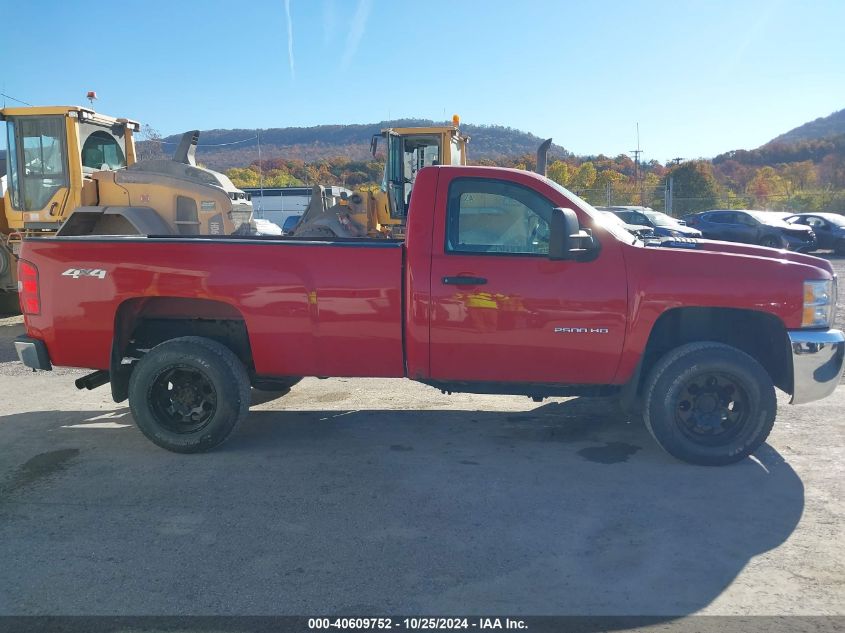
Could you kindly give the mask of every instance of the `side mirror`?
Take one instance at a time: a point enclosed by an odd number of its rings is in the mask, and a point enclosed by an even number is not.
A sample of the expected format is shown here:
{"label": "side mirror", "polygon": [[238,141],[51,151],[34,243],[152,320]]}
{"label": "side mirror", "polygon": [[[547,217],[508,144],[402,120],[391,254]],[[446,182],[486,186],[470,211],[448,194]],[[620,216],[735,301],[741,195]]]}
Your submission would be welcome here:
{"label": "side mirror", "polygon": [[375,157],[377,152],[378,142],[378,140],[380,135],[376,134],[374,134],[371,139],[370,148],[372,156]]}
{"label": "side mirror", "polygon": [[550,226],[549,249],[549,260],[574,260],[579,259],[597,250],[597,245],[591,232],[581,229],[576,213],[572,210],[567,208],[555,208],[552,212]]}

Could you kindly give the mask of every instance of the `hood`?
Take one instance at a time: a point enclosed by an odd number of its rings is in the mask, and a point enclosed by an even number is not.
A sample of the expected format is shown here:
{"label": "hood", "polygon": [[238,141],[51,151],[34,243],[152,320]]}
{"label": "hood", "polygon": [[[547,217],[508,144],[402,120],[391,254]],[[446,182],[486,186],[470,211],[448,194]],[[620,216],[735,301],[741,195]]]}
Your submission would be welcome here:
{"label": "hood", "polygon": [[665,237],[645,245],[625,245],[624,254],[630,272],[629,281],[633,301],[661,312],[666,309],[691,306],[745,309],[766,312],[778,317],[789,328],[800,328],[802,318],[804,281],[830,279],[835,276],[832,266],[827,260],[793,252],[737,243],[700,239],[675,240]]}
{"label": "hood", "polygon": [[797,232],[803,232],[808,233],[812,232],[812,228],[810,226],[799,224],[792,224],[780,219],[773,219],[768,219],[763,223],[767,226],[774,227],[781,229],[791,230]]}
{"label": "hood", "polygon": [[702,235],[701,231],[695,228],[685,225],[679,225],[665,226],[660,226],[656,227],[655,231],[660,231],[669,232],[673,231],[689,237],[699,237]]}

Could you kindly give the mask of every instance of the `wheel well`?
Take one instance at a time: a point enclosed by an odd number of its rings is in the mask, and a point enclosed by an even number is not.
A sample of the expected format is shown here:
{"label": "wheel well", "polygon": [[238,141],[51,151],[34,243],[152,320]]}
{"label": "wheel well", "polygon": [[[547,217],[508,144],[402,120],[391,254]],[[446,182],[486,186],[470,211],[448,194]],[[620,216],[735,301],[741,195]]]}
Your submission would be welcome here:
{"label": "wheel well", "polygon": [[254,372],[252,354],[246,324],[241,313],[229,304],[213,300],[169,297],[133,298],[122,303],[116,314],[110,371],[113,397],[117,403],[127,399],[129,377],[135,363],[146,351],[167,340],[184,336],[199,336],[215,340],[230,349],[244,364],[250,374]]}
{"label": "wheel well", "polygon": [[652,329],[637,375],[637,394],[641,393],[644,381],[654,364],[667,352],[683,344],[700,341],[714,341],[724,343],[740,349],[757,360],[767,372],[775,385],[782,390],[791,393],[793,378],[789,353],[790,347],[786,329],[781,320],[772,315],[757,311],[725,308],[678,308],[669,310],[660,316]]}

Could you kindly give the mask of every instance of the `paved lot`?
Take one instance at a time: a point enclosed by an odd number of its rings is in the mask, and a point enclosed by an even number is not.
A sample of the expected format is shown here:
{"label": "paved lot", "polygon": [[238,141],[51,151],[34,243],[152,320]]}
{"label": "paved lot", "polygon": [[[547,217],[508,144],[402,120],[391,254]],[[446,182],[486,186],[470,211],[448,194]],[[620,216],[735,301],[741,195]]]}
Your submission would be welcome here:
{"label": "paved lot", "polygon": [[76,392],[73,369],[33,374],[13,362],[10,339],[23,330],[18,317],[0,322],[0,614],[313,614],[317,613],[640,614],[845,614],[844,386],[828,401],[792,408],[781,398],[781,414],[768,444],[746,462],[717,470],[678,464],[657,449],[639,421],[628,422],[611,404],[600,400],[556,399],[539,405],[517,397],[449,396],[407,381],[307,379],[282,399],[256,403],[249,419],[221,450],[206,455],[178,456],[156,448],[138,433],[125,406],[111,403],[107,390]]}

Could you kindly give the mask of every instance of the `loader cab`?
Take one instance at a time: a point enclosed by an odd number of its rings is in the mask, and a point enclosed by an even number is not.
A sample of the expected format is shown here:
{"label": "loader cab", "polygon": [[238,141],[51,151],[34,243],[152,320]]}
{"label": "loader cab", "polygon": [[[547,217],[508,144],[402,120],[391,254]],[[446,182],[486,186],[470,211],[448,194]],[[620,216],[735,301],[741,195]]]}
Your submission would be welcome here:
{"label": "loader cab", "polygon": [[386,139],[386,150],[385,167],[381,190],[387,195],[390,218],[395,222],[403,222],[407,214],[411,192],[418,173],[421,169],[434,165],[467,165],[466,147],[470,137],[460,134],[456,117],[453,126],[408,128],[387,128],[373,138],[372,149],[375,156],[379,136]]}
{"label": "loader cab", "polygon": [[55,231],[69,212],[82,205],[96,203],[96,186],[89,176],[98,171],[120,169],[135,162],[133,133],[139,129],[139,124],[133,121],[103,116],[89,109],[73,106],[9,108],[0,110],[0,119],[6,122],[7,162],[7,189],[5,196],[6,219],[10,229],[21,231]]}

